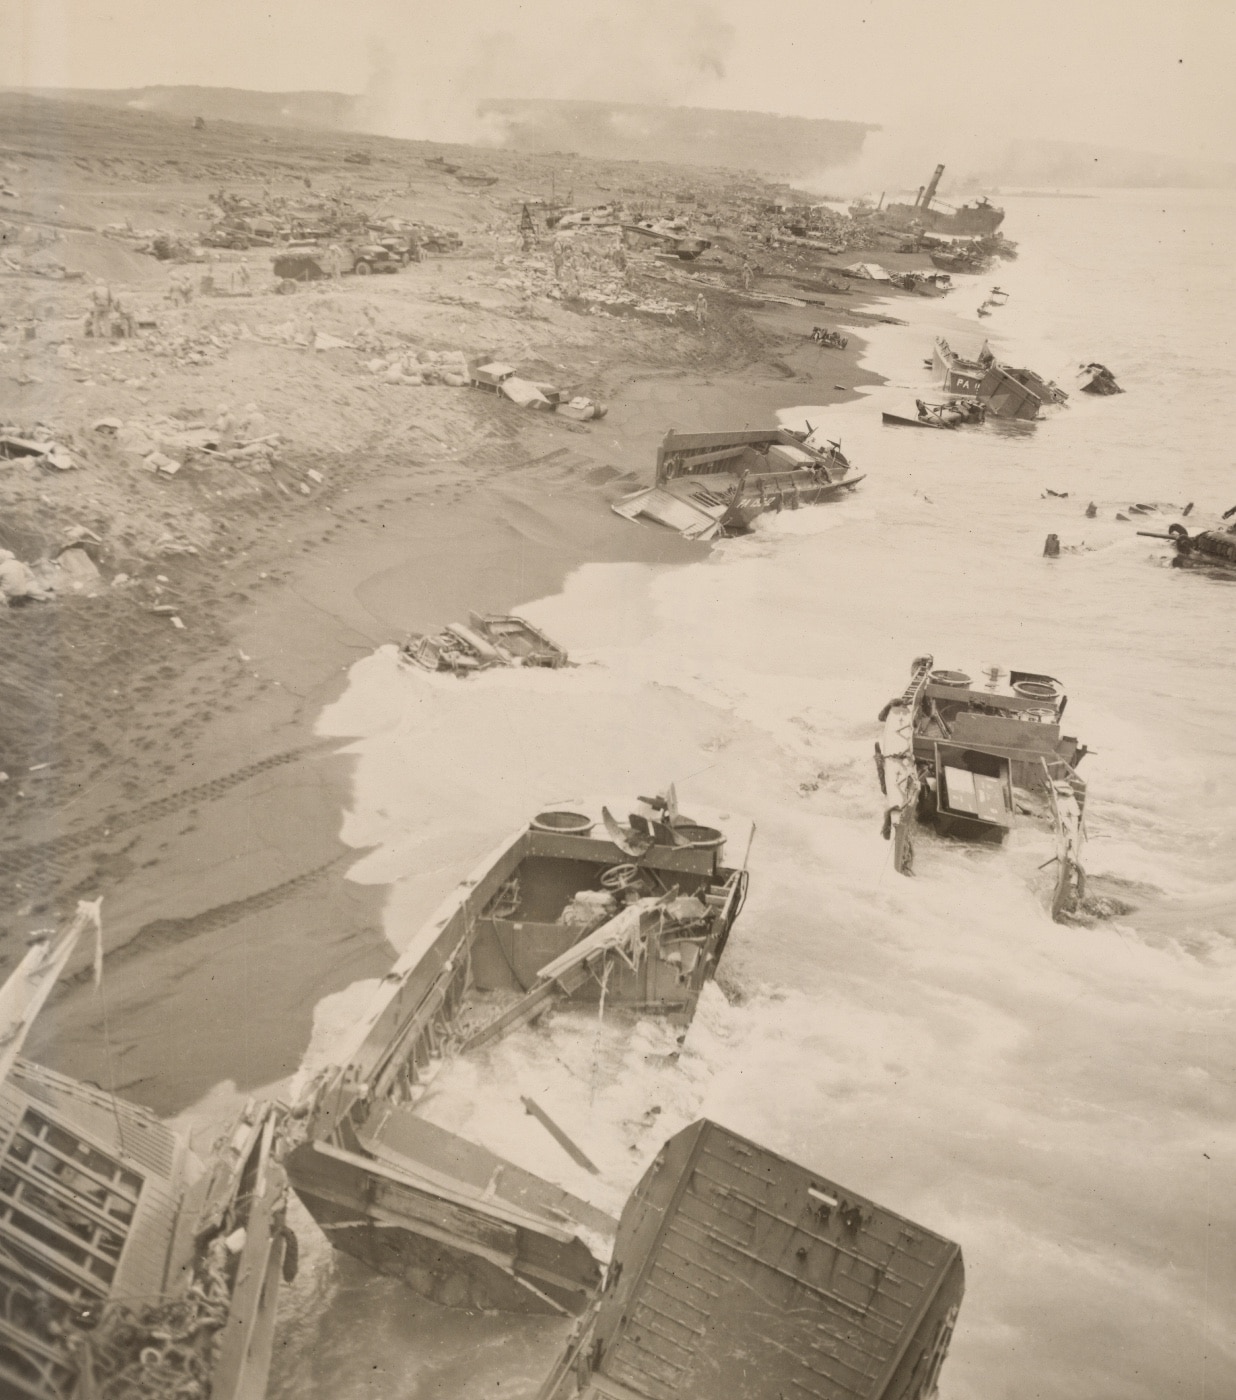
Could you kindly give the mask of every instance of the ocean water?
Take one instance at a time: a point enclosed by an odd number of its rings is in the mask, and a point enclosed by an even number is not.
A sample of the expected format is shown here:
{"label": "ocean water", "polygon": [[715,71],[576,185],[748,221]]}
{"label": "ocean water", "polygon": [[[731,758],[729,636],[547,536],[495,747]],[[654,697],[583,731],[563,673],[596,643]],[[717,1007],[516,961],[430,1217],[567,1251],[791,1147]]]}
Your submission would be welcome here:
{"label": "ocean water", "polygon": [[[950,1400],[1215,1400],[1236,1394],[1236,730],[1232,707],[1236,587],[1170,566],[1166,546],[1134,532],[1164,527],[1189,500],[1200,524],[1236,502],[1229,446],[1236,423],[1232,339],[1236,200],[1207,192],[1119,192],[1086,199],[1008,198],[1007,227],[1022,255],[940,301],[896,298],[887,310],[911,323],[868,331],[867,362],[890,382],[840,410],[786,402],[784,421],[826,421],[868,479],[846,502],[775,516],[691,566],[587,565],[556,595],[521,606],[581,663],[565,673],[498,672],[461,682],[400,670],[389,648],[361,661],[320,726],[358,754],[354,799],[342,833],[365,853],[349,878],[388,885],[387,930],[394,948],[498,839],[546,803],[627,799],[674,780],[683,807],[731,831],[730,859],[741,859],[751,827],[751,897],[686,1045],[680,1093],[659,1064],[647,1082],[685,1116],[701,1111],[962,1243],[968,1291],[940,1392]],[[946,666],[998,661],[1059,676],[1070,694],[1066,728],[1086,741],[1090,886],[1131,910],[1088,926],[1053,924],[1046,911],[1043,838],[1019,832],[1004,850],[976,849],[920,835],[914,879],[892,873],[872,761],[877,713],[924,651]],[[270,1395],[454,1400],[533,1394],[564,1331],[560,1322],[447,1313],[333,1254],[301,1212],[302,1274],[287,1296]],[[929,384],[922,362],[939,330],[968,352],[982,339],[967,319],[995,281],[1011,296],[983,325],[999,355],[1072,385],[1070,371],[1083,359],[1110,364],[1127,393],[1107,400],[1077,395],[1034,428],[936,434],[881,427],[879,409],[908,406]],[[344,1022],[369,989],[360,985],[319,1007],[320,1032]],[[1114,518],[1133,502],[1165,505],[1140,521]],[[1049,531],[1066,547],[1059,559],[1041,557]]]}

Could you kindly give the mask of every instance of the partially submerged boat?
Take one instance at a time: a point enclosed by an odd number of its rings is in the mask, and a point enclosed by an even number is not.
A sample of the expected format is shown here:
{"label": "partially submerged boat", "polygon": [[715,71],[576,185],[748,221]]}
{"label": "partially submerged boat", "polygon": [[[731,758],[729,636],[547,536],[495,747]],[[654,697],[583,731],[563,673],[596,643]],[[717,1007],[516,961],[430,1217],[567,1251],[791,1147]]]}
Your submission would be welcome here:
{"label": "partially submerged boat", "polygon": [[452,673],[459,676],[496,666],[524,666],[556,668],[570,664],[566,651],[526,619],[513,615],[485,615],[472,612],[467,626],[452,622],[439,634],[411,633],[400,646],[400,658],[428,671]]}
{"label": "partially submerged boat", "polygon": [[1059,727],[1068,700],[1059,682],[1050,676],[989,665],[970,672],[936,669],[932,656],[916,659],[905,691],[882,710],[883,736],[875,751],[878,779],[886,800],[883,833],[893,844],[895,870],[905,875],[913,872],[912,821],[930,822],[945,833],[968,839],[1001,839],[1024,818],[1052,830],[1056,842],[1056,876],[1051,905],[1054,919],[1075,911],[1085,894],[1081,861],[1086,784],[1075,772],[1087,750]]}
{"label": "partially submerged boat", "polygon": [[883,411],[882,420],[885,425],[943,430],[955,430],[963,425],[981,425],[986,419],[986,406],[979,400],[954,399],[942,404],[932,404],[916,399],[916,413],[915,417]]}
{"label": "partially submerged boat", "polygon": [[851,465],[837,442],[826,437],[822,429],[809,427],[803,434],[780,428],[692,434],[669,432],[658,450],[654,486],[636,491],[613,505],[612,510],[630,520],[648,519],[677,530],[689,538],[708,540],[748,532],[759,514],[830,500],[855,487],[864,477],[851,474]]}
{"label": "partially submerged boat", "polygon": [[958,1245],[801,1166],[706,1119],[670,1138],[624,1209],[604,1290],[580,1322],[538,1394],[538,1400],[762,1400],[777,1397],[816,1397],[820,1400],[932,1400],[964,1295],[964,1266]]}
{"label": "partially submerged boat", "polygon": [[269,1373],[278,1287],[285,1262],[293,1270],[294,1243],[284,1223],[288,1183],[274,1152],[281,1112],[275,1105],[250,1103],[204,1164],[180,1137],[146,1109],[19,1057],[22,1042],[83,932],[98,919],[98,905],[82,905],[66,930],[39,935],[0,992],[0,1393],[15,1400],[127,1400],[131,1397],[182,1397],[186,1400],[261,1400]]}
{"label": "partially submerged boat", "polygon": [[[603,809],[603,834],[594,835],[591,817],[568,811],[544,811],[487,857],[415,936],[354,1026],[331,1046],[292,1111],[301,1136],[285,1160],[292,1185],[335,1246],[445,1305],[527,1312],[578,1313],[601,1282],[633,1162],[630,1124],[598,1119],[586,1079],[546,1048],[550,1032],[532,1024],[553,1008],[553,1029],[582,1037],[580,1066],[595,1062],[598,1035],[611,1036],[622,1072],[640,1026],[659,1025],[672,1051],[694,1016],[701,988],[712,977],[745,897],[747,874],[722,864],[723,833],[678,814],[672,788],[663,798],[643,799],[624,826]],[[548,1107],[521,1092],[521,1084],[544,1085],[555,1072],[560,1082]],[[585,1123],[587,1144],[579,1145],[568,1128]]]}
{"label": "partially submerged boat", "polygon": [[1037,418],[1044,398],[1030,382],[1022,382],[1032,371],[1012,371],[998,362],[985,342],[976,360],[967,359],[954,350],[945,338],[937,337],[934,346],[932,365],[945,392],[969,399],[979,399],[993,417],[1032,420]]}

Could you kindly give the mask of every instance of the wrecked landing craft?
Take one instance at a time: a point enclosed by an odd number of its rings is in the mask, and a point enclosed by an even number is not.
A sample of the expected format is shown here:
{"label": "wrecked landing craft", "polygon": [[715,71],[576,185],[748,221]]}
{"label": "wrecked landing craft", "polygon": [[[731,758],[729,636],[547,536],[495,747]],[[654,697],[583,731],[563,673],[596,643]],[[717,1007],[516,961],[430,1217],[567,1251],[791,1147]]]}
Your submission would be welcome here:
{"label": "wrecked landing craft", "polygon": [[864,477],[850,475],[850,465],[839,444],[825,437],[821,428],[801,434],[782,429],[687,434],[669,432],[658,450],[655,484],[621,499],[611,509],[630,520],[649,519],[677,530],[688,538],[709,540],[747,532],[759,514],[825,501],[854,488]]}
{"label": "wrecked landing craft", "polygon": [[935,669],[931,656],[916,659],[907,689],[882,709],[883,737],[874,750],[877,774],[886,802],[883,835],[893,841],[895,870],[903,874],[913,873],[912,819],[933,823],[946,834],[968,839],[1003,839],[1022,815],[1054,832],[1056,843],[1056,880],[1051,902],[1053,919],[1077,910],[1085,894],[1085,878],[1081,863],[1086,786],[1075,770],[1088,750],[1059,728],[1068,697],[1053,677],[992,666],[979,668],[977,682],[966,672]]}
{"label": "wrecked landing craft", "polygon": [[[601,1113],[580,1075],[559,1076],[550,1113],[520,1095],[520,1075],[546,1075],[546,1036],[530,1023],[555,1006],[555,1023],[569,1035],[583,1027],[592,1047],[602,1033],[620,1074],[634,1045],[660,1035],[672,1065],[676,1037],[690,1025],[703,984],[712,977],[745,897],[747,874],[722,864],[723,834],[678,815],[672,792],[642,804],[624,829],[606,815],[607,836],[593,837],[591,818],[566,810],[542,813],[489,856],[426,924],[383,981],[366,1012],[329,1050],[330,1063],[314,1076],[293,1111],[304,1135],[285,1160],[293,1187],[336,1247],[445,1305],[540,1313],[578,1313],[598,1287],[616,1225],[612,1211],[626,1194],[633,1149],[647,1161],[657,1148],[638,1145],[643,1131]],[[557,1124],[588,1123],[587,1157]],[[547,1150],[546,1131],[563,1150]]]}
{"label": "wrecked landing craft", "polygon": [[412,633],[399,648],[401,658],[429,671],[447,671],[462,675],[495,666],[526,666],[556,668],[570,664],[566,651],[530,622],[513,615],[485,615],[470,613],[470,626],[449,623],[443,633],[434,636]]}
{"label": "wrecked landing craft", "polygon": [[150,1111],[18,1057],[23,1040],[84,930],[97,920],[97,907],[84,904],[63,934],[39,938],[0,991],[0,1393],[15,1400],[93,1400],[97,1397],[181,1396],[186,1400],[255,1400],[264,1394],[270,1365],[280,1271],[294,1272],[295,1242],[284,1225],[287,1180],[273,1153],[281,1109],[251,1103],[204,1163]]}
{"label": "wrecked landing craft", "polygon": [[936,371],[941,386],[947,393],[981,401],[993,417],[1032,420],[1038,418],[1040,408],[1045,401],[1062,402],[1067,395],[1028,370],[1015,370],[998,363],[985,342],[976,360],[969,360],[957,353],[942,336],[935,341],[932,361],[927,363]]}
{"label": "wrecked landing craft", "polygon": [[797,1395],[825,1400],[930,1400],[936,1390],[964,1292],[964,1267],[959,1246],[706,1119],[671,1138],[625,1205],[604,1290],[585,1315],[538,1394],[538,1400],[756,1400]]}

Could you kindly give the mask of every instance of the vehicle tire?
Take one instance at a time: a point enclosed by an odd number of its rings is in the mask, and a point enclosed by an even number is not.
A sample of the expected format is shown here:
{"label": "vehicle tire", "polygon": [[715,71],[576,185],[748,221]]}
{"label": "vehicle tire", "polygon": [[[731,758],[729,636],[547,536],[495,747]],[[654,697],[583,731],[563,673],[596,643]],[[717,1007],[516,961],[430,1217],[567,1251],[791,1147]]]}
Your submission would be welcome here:
{"label": "vehicle tire", "polygon": [[359,260],[356,264],[353,270],[356,275],[360,276],[369,275],[372,270],[371,266],[365,260]]}

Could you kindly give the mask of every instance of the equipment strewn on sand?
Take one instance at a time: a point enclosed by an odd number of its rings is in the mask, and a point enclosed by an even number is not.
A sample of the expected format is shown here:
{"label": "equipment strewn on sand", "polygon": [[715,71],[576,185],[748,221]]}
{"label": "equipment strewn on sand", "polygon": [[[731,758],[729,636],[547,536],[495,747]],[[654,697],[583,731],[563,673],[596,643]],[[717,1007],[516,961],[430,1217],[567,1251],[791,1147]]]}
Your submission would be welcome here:
{"label": "equipment strewn on sand", "polygon": [[269,1372],[280,1274],[295,1271],[295,1243],[284,1223],[288,1183],[273,1151],[282,1109],[251,1102],[204,1163],[150,1111],[19,1057],[22,1042],[84,930],[97,920],[97,906],[83,904],[66,930],[38,937],[0,991],[0,1393],[15,1400],[100,1400],[175,1396],[190,1400],[261,1400]]}
{"label": "equipment strewn on sand", "polygon": [[958,1245],[706,1119],[671,1137],[623,1209],[604,1290],[579,1322],[537,1400],[789,1400],[928,1400],[935,1395],[964,1292],[964,1265]]}
{"label": "equipment strewn on sand", "polygon": [[429,671],[446,671],[461,675],[495,666],[528,666],[556,668],[570,664],[566,651],[531,623],[515,615],[483,615],[470,613],[470,626],[453,623],[438,635],[411,633],[399,648],[401,658]]}
{"label": "equipment strewn on sand", "polygon": [[[355,1024],[339,1038],[292,1112],[304,1135],[286,1159],[292,1185],[336,1247],[446,1305],[525,1312],[578,1313],[596,1292],[617,1224],[612,1213],[634,1180],[642,1131],[656,1133],[656,1110],[644,1130],[632,1129],[628,1108],[612,1122],[594,1094],[597,1050],[603,1034],[620,1078],[654,1033],[670,1057],[692,1020],[704,982],[712,977],[746,893],[747,872],[722,864],[723,833],[678,814],[672,788],[664,797],[642,800],[625,827],[603,810],[604,834],[592,835],[594,820],[574,811],[544,811],[486,858],[414,937]],[[582,1035],[583,1061],[529,1107],[523,1083],[546,1084],[558,1059],[547,1032],[531,1024],[553,1008],[555,1034]]]}
{"label": "equipment strewn on sand", "polygon": [[1056,842],[1056,879],[1051,906],[1054,919],[1075,911],[1084,896],[1084,874],[1081,865],[1085,784],[1075,771],[1087,750],[1059,728],[1067,698],[1059,682],[1048,676],[990,666],[967,672],[934,669],[932,657],[916,659],[907,689],[882,710],[883,736],[875,751],[877,774],[886,800],[883,835],[893,841],[895,870],[910,875],[913,862],[912,819],[932,823],[945,833],[968,839],[1003,839],[1022,817],[1053,830]]}
{"label": "equipment strewn on sand", "polygon": [[850,475],[850,464],[837,443],[809,425],[804,434],[778,428],[729,432],[688,434],[669,432],[658,450],[655,483],[620,500],[611,509],[631,521],[646,518],[679,531],[688,538],[708,540],[747,532],[759,514],[826,501],[854,488],[864,477]]}

